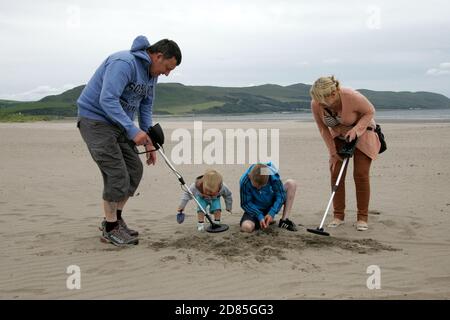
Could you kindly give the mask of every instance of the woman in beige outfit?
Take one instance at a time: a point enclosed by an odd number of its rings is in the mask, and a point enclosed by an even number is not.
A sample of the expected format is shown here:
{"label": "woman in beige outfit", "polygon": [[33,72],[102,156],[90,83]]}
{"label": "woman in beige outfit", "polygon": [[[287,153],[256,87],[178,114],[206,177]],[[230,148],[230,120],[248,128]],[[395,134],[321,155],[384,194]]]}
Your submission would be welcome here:
{"label": "woman in beige outfit", "polygon": [[[357,230],[364,231],[368,229],[368,211],[370,196],[370,188],[369,173],[372,160],[376,160],[380,147],[380,142],[374,130],[376,125],[374,120],[375,108],[362,94],[349,88],[341,88],[339,82],[333,77],[321,77],[311,86],[310,94],[312,98],[311,107],[313,115],[321,135],[328,149],[330,158],[329,165],[331,176],[331,185],[335,184],[343,160],[337,153],[347,139],[351,141],[358,138],[355,152],[353,156],[354,160],[354,169],[353,173],[356,189],[357,209]],[[345,182],[346,168],[333,200],[334,214],[334,219],[327,227],[338,227],[344,223],[345,211]]]}

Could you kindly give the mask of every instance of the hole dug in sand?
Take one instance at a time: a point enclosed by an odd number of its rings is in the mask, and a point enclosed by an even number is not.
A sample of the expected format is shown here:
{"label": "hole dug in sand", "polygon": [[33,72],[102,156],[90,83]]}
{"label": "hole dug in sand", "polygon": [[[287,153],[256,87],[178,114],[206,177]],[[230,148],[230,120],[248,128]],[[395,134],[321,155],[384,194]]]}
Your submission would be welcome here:
{"label": "hole dug in sand", "polygon": [[319,250],[336,248],[349,251],[360,254],[368,254],[383,251],[398,251],[399,249],[386,245],[372,239],[362,239],[354,240],[332,237],[323,237],[307,234],[301,232],[291,233],[284,230],[270,229],[263,231],[257,231],[252,234],[247,234],[240,232],[238,228],[231,228],[229,232],[213,235],[205,233],[199,234],[197,233],[193,234],[175,235],[171,238],[155,239],[149,241],[148,247],[157,251],[165,249],[170,249],[195,250],[207,254],[215,255],[219,259],[224,259],[230,262],[240,262],[252,258],[260,262],[268,262],[272,259],[287,260],[286,254],[290,251],[300,252],[309,249]]}

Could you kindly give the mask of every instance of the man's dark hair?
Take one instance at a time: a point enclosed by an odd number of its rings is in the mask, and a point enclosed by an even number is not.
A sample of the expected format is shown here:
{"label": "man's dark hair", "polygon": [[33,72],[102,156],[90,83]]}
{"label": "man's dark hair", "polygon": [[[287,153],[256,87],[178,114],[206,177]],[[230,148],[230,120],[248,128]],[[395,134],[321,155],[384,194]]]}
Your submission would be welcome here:
{"label": "man's dark hair", "polygon": [[163,39],[159,41],[150,46],[147,50],[151,53],[162,53],[165,59],[170,59],[174,56],[177,62],[177,67],[181,62],[182,58],[181,51],[179,47],[174,41],[167,39]]}

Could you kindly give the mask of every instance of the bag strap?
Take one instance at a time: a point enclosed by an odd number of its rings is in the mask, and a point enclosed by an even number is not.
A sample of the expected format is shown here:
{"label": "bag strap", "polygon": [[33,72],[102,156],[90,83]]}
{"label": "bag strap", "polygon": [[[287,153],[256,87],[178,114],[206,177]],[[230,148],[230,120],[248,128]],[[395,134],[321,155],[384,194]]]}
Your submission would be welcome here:
{"label": "bag strap", "polygon": [[328,108],[324,108],[324,109],[328,114],[329,116],[334,117],[332,113]]}

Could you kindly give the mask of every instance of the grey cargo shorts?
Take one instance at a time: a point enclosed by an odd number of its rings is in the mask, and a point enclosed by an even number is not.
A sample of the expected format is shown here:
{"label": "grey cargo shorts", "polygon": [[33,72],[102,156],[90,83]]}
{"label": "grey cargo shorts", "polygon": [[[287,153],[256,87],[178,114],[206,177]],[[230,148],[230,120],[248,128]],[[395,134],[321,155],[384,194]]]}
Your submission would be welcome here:
{"label": "grey cargo shorts", "polygon": [[111,202],[120,202],[129,196],[133,196],[139,184],[143,174],[143,166],[138,154],[135,153],[136,147],[130,144],[125,132],[123,129],[106,122],[89,119],[81,117],[78,121],[77,126],[83,139],[87,145],[89,151],[93,159],[97,164],[102,174],[104,186],[103,193],[103,200]]}

